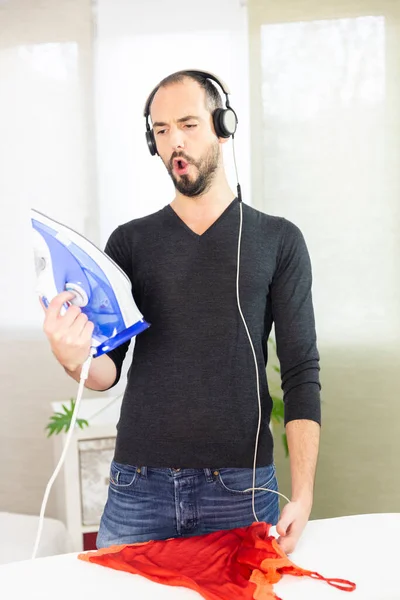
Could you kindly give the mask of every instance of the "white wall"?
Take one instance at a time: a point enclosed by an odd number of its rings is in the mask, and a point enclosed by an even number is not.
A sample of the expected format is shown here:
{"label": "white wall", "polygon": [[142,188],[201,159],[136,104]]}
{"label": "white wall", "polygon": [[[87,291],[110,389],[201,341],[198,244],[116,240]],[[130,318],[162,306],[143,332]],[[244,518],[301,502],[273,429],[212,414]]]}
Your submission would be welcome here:
{"label": "white wall", "polygon": [[[211,70],[226,82],[231,92],[231,104],[238,114],[239,123],[235,143],[239,173],[244,201],[251,205],[249,139],[248,60],[247,23],[246,10],[238,0],[205,0],[201,2],[190,0],[181,5],[163,0],[150,0],[146,2],[133,2],[129,0],[98,0],[95,79],[96,83],[96,117],[99,197],[101,221],[101,238],[103,244],[113,229],[121,223],[160,209],[173,199],[173,186],[161,159],[150,156],[145,140],[145,123],[143,109],[147,97],[155,85],[168,74],[184,68],[193,68]],[[235,191],[236,187],[231,141],[224,147],[229,181]]]}

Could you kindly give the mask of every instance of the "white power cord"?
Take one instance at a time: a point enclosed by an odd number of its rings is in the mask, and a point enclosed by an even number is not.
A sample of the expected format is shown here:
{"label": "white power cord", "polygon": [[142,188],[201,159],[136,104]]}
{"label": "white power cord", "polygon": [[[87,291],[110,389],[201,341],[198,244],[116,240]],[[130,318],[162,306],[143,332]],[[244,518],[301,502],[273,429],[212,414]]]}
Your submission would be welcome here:
{"label": "white power cord", "polygon": [[31,558],[35,560],[40,542],[44,521],[44,516],[47,503],[51,488],[63,464],[74,431],[84,387],[85,382],[88,376],[91,362],[96,350],[92,347],[90,353],[82,367],[76,401],[69,429],[62,454],[54,472],[47,485],[42,503],[39,520],[39,524],[35,543],[33,553]]}

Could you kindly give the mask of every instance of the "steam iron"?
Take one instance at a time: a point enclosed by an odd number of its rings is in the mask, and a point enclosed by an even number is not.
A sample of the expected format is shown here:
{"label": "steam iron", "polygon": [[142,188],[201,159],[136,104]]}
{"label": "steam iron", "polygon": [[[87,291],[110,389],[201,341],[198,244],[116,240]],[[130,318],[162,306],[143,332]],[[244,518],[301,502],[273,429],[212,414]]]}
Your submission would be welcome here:
{"label": "steam iron", "polygon": [[[55,296],[63,291],[72,291],[76,296],[69,302],[80,307],[94,325],[92,337],[93,352],[96,357],[108,352],[150,327],[136,305],[132,295],[131,282],[123,270],[107,255],[87,239],[73,230],[31,208],[31,219],[33,230],[34,261],[37,281],[36,290],[46,307]],[[64,305],[63,312],[68,308]]]}

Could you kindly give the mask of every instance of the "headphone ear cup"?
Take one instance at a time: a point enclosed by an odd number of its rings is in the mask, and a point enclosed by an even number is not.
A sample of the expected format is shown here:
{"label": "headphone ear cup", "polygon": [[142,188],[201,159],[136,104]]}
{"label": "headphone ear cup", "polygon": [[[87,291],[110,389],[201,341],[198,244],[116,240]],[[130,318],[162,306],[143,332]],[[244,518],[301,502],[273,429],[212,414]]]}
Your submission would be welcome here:
{"label": "headphone ear cup", "polygon": [[155,139],[153,129],[146,131],[146,141],[150,152],[152,156],[158,154]]}
{"label": "headphone ear cup", "polygon": [[235,112],[231,108],[225,109],[221,108],[217,108],[214,112],[213,116],[214,126],[216,133],[218,137],[227,138],[231,136],[236,132],[237,124],[237,117]]}

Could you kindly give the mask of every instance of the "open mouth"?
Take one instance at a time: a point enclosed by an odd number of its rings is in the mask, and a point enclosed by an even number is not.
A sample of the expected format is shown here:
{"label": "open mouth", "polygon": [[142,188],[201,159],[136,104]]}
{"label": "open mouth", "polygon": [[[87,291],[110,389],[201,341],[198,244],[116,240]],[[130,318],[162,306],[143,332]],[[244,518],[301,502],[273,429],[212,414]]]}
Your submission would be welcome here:
{"label": "open mouth", "polygon": [[173,162],[173,167],[175,172],[179,175],[183,175],[187,173],[188,172],[189,164],[188,162],[181,158],[175,158]]}

